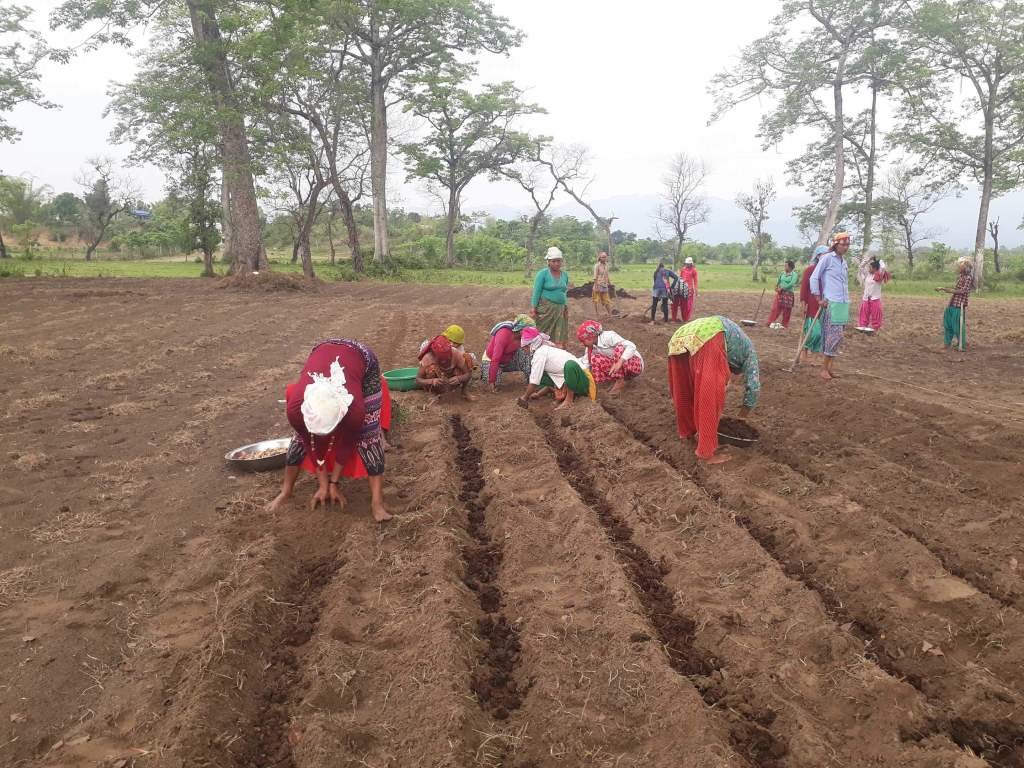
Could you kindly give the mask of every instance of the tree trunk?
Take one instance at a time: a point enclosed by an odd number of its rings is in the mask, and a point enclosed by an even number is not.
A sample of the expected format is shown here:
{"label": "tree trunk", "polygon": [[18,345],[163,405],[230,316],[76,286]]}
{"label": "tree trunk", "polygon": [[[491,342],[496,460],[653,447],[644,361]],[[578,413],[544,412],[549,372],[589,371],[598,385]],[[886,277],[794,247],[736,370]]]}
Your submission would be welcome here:
{"label": "tree trunk", "polygon": [[994,115],[991,106],[985,112],[985,131],[983,169],[983,181],[976,232],[974,259],[974,269],[975,287],[978,292],[984,288],[984,255],[988,218],[993,188],[993,149]]}
{"label": "tree trunk", "polygon": [[298,262],[299,257],[300,245],[300,241],[296,235],[296,238],[293,242],[292,254],[291,259],[291,263],[294,264]]}
{"label": "tree trunk", "polygon": [[912,235],[911,231],[906,228],[904,234],[905,240],[904,244],[906,249],[908,264],[908,274],[912,277],[914,269],[914,259]]}
{"label": "tree trunk", "polygon": [[333,218],[332,216],[327,219],[325,227],[329,245],[330,255],[330,263],[332,266],[336,264],[336,250],[333,235],[333,228],[332,224]]}
{"label": "tree trunk", "polygon": [[7,248],[2,236],[2,232],[0,232],[0,258],[9,258]]}
{"label": "tree trunk", "polygon": [[212,248],[204,247],[203,252],[204,268],[202,273],[202,277],[214,277],[215,275],[213,263],[213,252]]}
{"label": "tree trunk", "polygon": [[997,229],[993,236],[994,246],[993,251],[995,273],[1000,274],[1001,272],[1001,268],[999,256],[999,246],[998,231]]}
{"label": "tree trunk", "polygon": [[207,84],[219,108],[221,142],[224,167],[224,182],[231,202],[231,273],[243,270],[256,271],[267,266],[262,240],[262,230],[243,113],[233,88],[227,56],[217,21],[214,3],[209,0],[186,0],[198,51],[197,61],[206,75]]}
{"label": "tree trunk", "polygon": [[676,252],[673,264],[674,269],[678,271],[681,261],[685,235],[681,232],[677,232],[677,241]]}
{"label": "tree trunk", "polygon": [[222,254],[228,258],[233,254],[232,241],[232,235],[233,231],[232,222],[232,209],[228,185],[224,181],[225,172],[222,165],[221,199],[222,211],[221,223],[222,237]]}
{"label": "tree trunk", "polygon": [[834,117],[834,163],[833,186],[828,208],[825,215],[816,245],[822,245],[826,243],[836,224],[845,182],[845,164],[844,149],[845,139],[843,127],[844,120],[843,89],[847,51],[843,50],[838,61],[836,78],[833,83]]}
{"label": "tree trunk", "polygon": [[321,193],[328,185],[324,182],[319,182],[311,187],[305,211],[299,227],[297,241],[298,251],[302,264],[304,276],[309,280],[316,279],[311,254],[311,234],[319,213],[319,197]]}
{"label": "tree trunk", "polygon": [[374,244],[374,258],[379,264],[390,258],[386,193],[388,129],[385,85],[380,71],[384,66],[375,61],[371,75],[371,101],[372,101],[370,150],[371,180],[371,191],[373,202]]}
{"label": "tree trunk", "polygon": [[606,235],[608,245],[609,267],[610,270],[615,268],[616,263],[615,250],[615,244],[613,240],[611,226],[611,220],[600,219],[602,220],[599,220]]}
{"label": "tree trunk", "polygon": [[877,104],[879,83],[873,79],[871,91],[872,99],[871,103],[869,127],[869,151],[867,159],[867,171],[865,187],[864,213],[861,252],[862,260],[869,252],[873,236],[873,198],[877,157]]}
{"label": "tree trunk", "polygon": [[339,184],[335,184],[335,192],[338,198],[347,235],[347,241],[353,264],[353,268],[356,273],[361,274],[365,272],[365,267],[360,246],[358,227],[355,219],[353,202],[347,193]]}
{"label": "tree trunk", "polygon": [[446,259],[446,267],[451,268],[455,266],[455,231],[458,223],[459,213],[459,195],[456,189],[452,188],[449,193],[447,220]]}
{"label": "tree trunk", "polygon": [[527,252],[524,276],[528,278],[532,276],[534,267],[534,251],[537,233],[543,216],[543,212],[539,211],[531,218],[527,241]]}
{"label": "tree trunk", "polygon": [[752,282],[758,282],[758,273],[761,260],[761,232],[757,231],[755,235],[754,248],[754,254],[752,274]]}

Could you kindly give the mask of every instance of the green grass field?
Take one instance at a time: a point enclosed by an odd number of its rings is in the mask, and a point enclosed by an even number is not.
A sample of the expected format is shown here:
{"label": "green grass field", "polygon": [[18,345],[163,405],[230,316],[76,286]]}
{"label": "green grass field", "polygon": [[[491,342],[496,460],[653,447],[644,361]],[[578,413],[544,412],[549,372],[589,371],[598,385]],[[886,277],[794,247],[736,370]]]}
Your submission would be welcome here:
{"label": "green grass field", "polygon": [[[15,258],[0,261],[0,277],[47,277],[184,278],[199,278],[202,266],[192,261],[176,260],[97,260],[37,259],[27,260]],[[402,270],[398,275],[375,278],[387,282],[527,287],[532,283],[520,272],[457,269]],[[749,266],[744,265],[704,265],[699,267],[701,290],[759,292],[765,288],[772,289],[775,279],[775,270],[769,272],[767,282],[752,283]],[[883,289],[888,296],[931,296],[936,286],[952,285],[954,274],[950,271],[939,275],[924,275],[913,280],[895,279]],[[649,295],[653,267],[649,265],[627,265],[612,274],[615,284],[639,296]],[[1024,298],[1024,282],[1004,278],[982,296],[994,298]],[[331,265],[317,260],[316,269],[319,278],[328,281],[352,279],[352,272],[346,264]],[[271,256],[272,269],[286,273],[301,273],[301,265]],[[590,268],[569,269],[574,285],[589,281]],[[854,296],[859,296],[859,286],[853,285],[851,291]],[[217,271],[223,274],[224,266],[217,264]]]}

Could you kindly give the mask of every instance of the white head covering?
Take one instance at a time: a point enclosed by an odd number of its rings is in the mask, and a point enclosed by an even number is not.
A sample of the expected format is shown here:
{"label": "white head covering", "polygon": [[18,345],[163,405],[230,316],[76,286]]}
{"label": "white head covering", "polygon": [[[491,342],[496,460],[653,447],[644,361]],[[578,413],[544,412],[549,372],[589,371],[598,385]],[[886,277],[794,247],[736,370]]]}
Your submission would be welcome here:
{"label": "white head covering", "polygon": [[330,377],[314,372],[309,374],[313,382],[305,388],[301,411],[305,425],[311,434],[321,436],[330,434],[345,416],[354,398],[345,387],[346,380],[344,372],[337,357],[330,365]]}
{"label": "white head covering", "polygon": [[552,245],[547,251],[545,258],[546,261],[554,260],[559,259],[563,259],[563,252],[558,248]]}
{"label": "white head covering", "polygon": [[684,264],[689,265],[693,265],[694,261],[692,257],[687,257],[684,262]]}

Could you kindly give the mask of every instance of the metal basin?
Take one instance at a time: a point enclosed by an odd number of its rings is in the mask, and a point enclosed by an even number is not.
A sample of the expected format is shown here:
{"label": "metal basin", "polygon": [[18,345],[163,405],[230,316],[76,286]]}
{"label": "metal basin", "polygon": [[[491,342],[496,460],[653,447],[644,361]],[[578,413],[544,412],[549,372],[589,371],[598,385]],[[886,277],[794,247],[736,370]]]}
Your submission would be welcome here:
{"label": "metal basin", "polygon": [[[265,471],[279,469],[285,466],[288,447],[291,441],[290,437],[275,439],[271,439],[239,447],[225,454],[225,460],[232,468],[242,471]],[[268,452],[274,451],[268,455],[259,456],[259,454]]]}

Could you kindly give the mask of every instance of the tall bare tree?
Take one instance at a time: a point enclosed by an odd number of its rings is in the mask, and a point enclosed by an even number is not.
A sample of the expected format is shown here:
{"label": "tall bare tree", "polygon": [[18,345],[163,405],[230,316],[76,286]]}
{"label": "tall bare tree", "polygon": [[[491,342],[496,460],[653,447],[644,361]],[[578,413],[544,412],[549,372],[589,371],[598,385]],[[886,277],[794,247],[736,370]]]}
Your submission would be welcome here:
{"label": "tall bare tree", "polygon": [[654,214],[657,221],[671,228],[676,240],[676,250],[673,262],[678,269],[684,245],[692,228],[707,221],[709,210],[707,199],[701,192],[707,175],[707,169],[704,161],[681,152],[677,154],[671,159],[668,170],[662,178],[663,188],[661,195],[662,201]]}
{"label": "tall bare tree", "polygon": [[752,273],[752,281],[756,282],[759,277],[759,269],[762,257],[765,239],[764,224],[769,219],[768,208],[776,197],[776,188],[773,180],[769,178],[765,180],[759,180],[755,182],[752,193],[740,193],[736,199],[736,205],[742,209],[746,215],[745,225],[752,238],[754,249]]}
{"label": "tall bare tree", "polygon": [[902,248],[907,258],[908,270],[912,275],[914,268],[915,248],[921,243],[933,238],[938,234],[937,230],[922,226],[922,219],[941,201],[954,192],[955,186],[947,182],[924,181],[920,170],[905,163],[896,163],[889,171],[882,185],[883,198],[878,203],[883,216],[894,223],[900,234]]}
{"label": "tall bare tree", "polygon": [[615,246],[611,226],[617,217],[613,215],[605,217],[600,214],[587,199],[588,190],[594,179],[589,172],[589,165],[591,158],[589,149],[585,145],[577,144],[566,146],[563,151],[563,174],[559,181],[559,185],[571,198],[591,215],[599,229],[604,233],[607,241],[610,267],[616,265]]}

